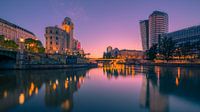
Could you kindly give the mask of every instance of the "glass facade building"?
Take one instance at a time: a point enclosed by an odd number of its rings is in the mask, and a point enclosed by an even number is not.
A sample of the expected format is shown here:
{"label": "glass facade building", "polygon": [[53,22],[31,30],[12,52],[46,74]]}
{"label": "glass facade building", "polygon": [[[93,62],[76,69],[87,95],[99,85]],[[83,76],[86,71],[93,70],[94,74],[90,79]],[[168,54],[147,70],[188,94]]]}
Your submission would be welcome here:
{"label": "glass facade building", "polygon": [[148,50],[149,48],[149,21],[147,20],[141,20],[140,23],[140,30],[142,43],[142,47],[144,51]]}

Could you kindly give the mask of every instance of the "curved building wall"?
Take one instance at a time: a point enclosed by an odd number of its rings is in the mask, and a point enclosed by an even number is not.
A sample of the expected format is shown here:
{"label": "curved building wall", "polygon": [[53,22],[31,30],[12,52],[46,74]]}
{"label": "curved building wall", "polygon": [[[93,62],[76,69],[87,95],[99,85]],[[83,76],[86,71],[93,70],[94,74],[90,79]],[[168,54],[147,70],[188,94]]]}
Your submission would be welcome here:
{"label": "curved building wall", "polygon": [[3,35],[7,38],[11,40],[13,40],[17,43],[19,42],[19,38],[21,38],[21,37],[25,39],[28,38],[37,39],[37,37],[31,32],[23,28],[21,28],[21,27],[7,21],[0,18],[0,35]]}

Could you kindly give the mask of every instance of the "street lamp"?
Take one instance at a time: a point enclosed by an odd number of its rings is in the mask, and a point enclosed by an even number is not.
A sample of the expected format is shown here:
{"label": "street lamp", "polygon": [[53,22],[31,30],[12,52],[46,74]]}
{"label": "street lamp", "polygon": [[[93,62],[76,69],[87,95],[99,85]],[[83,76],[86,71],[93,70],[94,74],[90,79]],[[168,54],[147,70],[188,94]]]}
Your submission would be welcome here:
{"label": "street lamp", "polygon": [[24,43],[25,41],[23,37],[22,37],[18,40],[20,40],[20,43]]}
{"label": "street lamp", "polygon": [[25,41],[23,37],[19,38],[19,49],[20,47],[19,52],[19,63],[20,65],[23,64],[24,58],[24,43]]}

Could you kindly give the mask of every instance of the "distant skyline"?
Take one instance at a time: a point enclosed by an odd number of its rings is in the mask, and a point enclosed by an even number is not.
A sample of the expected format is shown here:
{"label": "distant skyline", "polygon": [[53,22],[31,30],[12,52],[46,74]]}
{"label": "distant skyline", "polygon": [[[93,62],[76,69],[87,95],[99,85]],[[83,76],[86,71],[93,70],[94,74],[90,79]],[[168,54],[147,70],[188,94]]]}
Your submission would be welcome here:
{"label": "distant skyline", "polygon": [[0,18],[1,18],[27,29],[37,35],[44,44],[45,40],[44,35],[45,31],[45,27],[50,26],[61,25],[61,23],[65,17],[70,17],[73,21],[75,25],[74,33],[75,37],[80,41],[85,51],[91,53],[91,57],[101,57],[107,46],[111,46],[114,48],[116,47],[120,49],[129,49],[142,50],[142,45],[140,35],[139,21],[141,20],[148,19],[148,16],[155,10],[167,12],[169,16],[169,32],[174,31],[195,25],[200,25],[200,16],[199,12],[200,8],[199,6],[200,2],[199,0],[161,0],[163,1],[157,0],[146,1],[144,0],[19,0],[0,0],[0,11],[1,9]]}

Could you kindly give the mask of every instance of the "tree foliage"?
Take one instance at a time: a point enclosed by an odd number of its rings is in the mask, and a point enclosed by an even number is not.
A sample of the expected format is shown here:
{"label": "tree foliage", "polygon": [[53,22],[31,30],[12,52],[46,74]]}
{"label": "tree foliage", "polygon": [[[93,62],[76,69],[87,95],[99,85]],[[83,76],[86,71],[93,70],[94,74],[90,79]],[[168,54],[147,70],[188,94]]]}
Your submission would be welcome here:
{"label": "tree foliage", "polygon": [[157,50],[157,46],[159,45],[155,44],[151,47],[150,48],[150,49],[146,51],[147,59],[150,60],[154,60],[156,58]]}
{"label": "tree foliage", "polygon": [[27,38],[29,39],[25,39],[25,49],[30,52],[37,53],[44,53],[45,50],[41,42],[42,41],[31,39],[33,38]]}
{"label": "tree foliage", "polygon": [[17,49],[19,47],[15,42],[15,41],[7,39],[2,35],[0,35],[0,47],[11,49]]}
{"label": "tree foliage", "polygon": [[165,37],[161,38],[159,45],[158,49],[159,47],[159,53],[164,59],[168,61],[173,55],[175,50],[175,42],[171,39],[173,38],[168,37]]}

